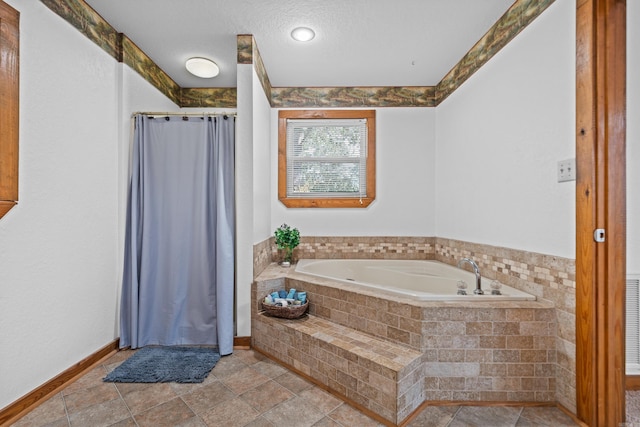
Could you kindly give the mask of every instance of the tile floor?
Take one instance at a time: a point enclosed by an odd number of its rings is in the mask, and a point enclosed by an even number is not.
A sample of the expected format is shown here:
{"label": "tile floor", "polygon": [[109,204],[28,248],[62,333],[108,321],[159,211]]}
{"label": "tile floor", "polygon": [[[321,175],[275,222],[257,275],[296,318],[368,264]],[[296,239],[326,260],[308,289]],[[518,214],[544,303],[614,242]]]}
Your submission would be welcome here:
{"label": "tile floor", "polygon": [[[35,426],[78,426],[85,427],[114,426],[123,427],[127,426],[240,427],[311,427],[365,427],[382,425],[328,393],[252,350],[236,350],[233,355],[223,357],[202,384],[179,384],[175,383],[153,384],[104,383],[101,378],[135,352],[131,351],[119,352],[13,424],[17,427]],[[410,423],[408,427],[447,426],[551,426],[556,427],[577,425],[558,408],[511,407],[439,406],[426,408]]]}

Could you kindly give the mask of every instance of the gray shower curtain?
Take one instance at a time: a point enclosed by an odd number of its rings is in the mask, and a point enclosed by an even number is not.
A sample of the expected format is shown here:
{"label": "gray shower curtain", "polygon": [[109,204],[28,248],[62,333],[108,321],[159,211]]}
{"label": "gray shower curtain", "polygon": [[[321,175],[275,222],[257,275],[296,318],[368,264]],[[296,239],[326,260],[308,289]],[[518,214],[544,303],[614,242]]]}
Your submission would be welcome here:
{"label": "gray shower curtain", "polygon": [[216,345],[222,355],[230,354],[233,348],[234,278],[234,148],[235,130],[234,117],[221,115],[193,117],[171,116],[156,118],[140,114],[135,116],[135,129],[132,158],[132,171],[127,212],[124,270],[121,301],[120,347],[138,348],[148,345]]}

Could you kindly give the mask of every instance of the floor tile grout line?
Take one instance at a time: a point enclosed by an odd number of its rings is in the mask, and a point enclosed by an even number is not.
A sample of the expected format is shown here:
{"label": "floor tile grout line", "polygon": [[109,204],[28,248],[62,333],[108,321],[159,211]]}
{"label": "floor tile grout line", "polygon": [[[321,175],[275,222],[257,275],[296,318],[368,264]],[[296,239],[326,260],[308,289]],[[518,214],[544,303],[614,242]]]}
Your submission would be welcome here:
{"label": "floor tile grout line", "polygon": [[[330,414],[327,414],[326,417],[333,421],[337,424],[342,427],[347,427],[349,426],[344,426],[344,424],[343,424],[337,420],[330,416]],[[347,404],[344,402],[336,408],[335,407],[334,411],[338,409],[341,406]]]}
{"label": "floor tile grout line", "polygon": [[[116,382],[112,383],[118,394],[119,398],[123,403],[127,409],[131,419],[134,421],[135,425],[139,427],[139,425],[134,415],[131,410],[131,409],[122,395],[122,394],[116,383],[114,383]],[[103,364],[104,369],[108,372],[108,368]]]}
{"label": "floor tile grout line", "polygon": [[458,406],[457,410],[455,412],[447,424],[447,427],[451,425],[460,411],[461,411],[462,406]]}
{"label": "floor tile grout line", "polygon": [[61,399],[62,399],[66,417],[68,427],[71,427],[71,423],[69,411],[68,411],[66,399],[63,392],[61,390],[59,393]]}
{"label": "floor tile grout line", "polygon": [[[247,402],[250,406],[258,412],[260,417],[276,408],[293,399],[299,396],[292,391],[287,389],[292,395],[291,397],[273,406],[267,410],[259,413],[259,409]],[[278,384],[274,379],[270,379],[270,380],[262,384],[265,384],[270,381],[272,381],[276,384]],[[257,387],[257,386],[244,392],[243,394]],[[241,395],[236,396],[244,400]],[[282,387],[286,389],[286,387],[282,386]]]}
{"label": "floor tile grout line", "polygon": [[[208,426],[208,425],[204,420],[199,413],[194,410],[183,398],[183,395],[178,395],[178,397],[185,405],[195,416],[200,422],[206,426]],[[190,393],[185,393],[188,394]]]}
{"label": "floor tile grout line", "polygon": [[[114,387],[118,395],[120,401],[124,404],[126,409],[129,414],[130,419],[134,422],[135,426],[139,427],[139,425],[129,406],[126,402],[119,389],[116,382],[109,383]],[[106,376],[110,371],[106,363],[109,359],[105,359],[99,366],[103,368],[105,372]],[[120,361],[119,364],[123,363],[125,361]],[[136,353],[134,352],[129,357]],[[103,380],[100,382],[105,383]],[[121,420],[117,422],[124,421]]]}
{"label": "floor tile grout line", "polygon": [[[290,401],[293,399],[297,398],[301,399],[308,404],[311,405],[313,404],[299,394],[312,388],[305,389],[297,393],[278,383],[276,380],[278,377],[286,374],[286,372],[275,378],[270,378],[267,382],[257,385],[251,389],[247,390],[242,394],[254,389],[260,385],[268,383],[270,381],[274,383],[279,385],[289,391],[292,395],[291,397],[275,405],[267,410],[263,412],[259,412],[258,408],[257,408],[250,404],[249,405],[259,413],[257,418],[261,417],[268,421],[269,423],[273,424],[269,419],[264,417],[265,414]],[[333,421],[341,427],[345,427],[341,423],[334,419],[330,417],[330,413],[336,410],[342,405],[347,403],[341,400],[339,404],[329,413],[324,413],[318,406],[312,405],[322,414],[322,418],[328,418]],[[236,397],[242,398],[241,394],[237,394]]]}
{"label": "floor tile grout line", "polygon": [[[278,383],[275,379],[276,378],[272,378],[269,380],[274,382],[274,383],[279,385],[289,391],[292,395],[290,398],[283,401],[277,404],[270,408],[266,411],[262,412],[259,416],[261,417],[265,414],[273,410],[278,407],[283,405],[287,402],[293,399],[298,398],[303,399],[299,394]],[[268,418],[264,418],[268,421],[272,424],[273,424]],[[285,375],[287,373],[284,373],[279,376]]]}
{"label": "floor tile grout line", "polygon": [[[149,411],[162,405],[175,399],[181,397],[174,390],[170,390],[175,394],[175,396],[166,401],[162,401],[153,405],[154,406],[147,407],[139,413],[136,415],[139,415],[145,412]],[[135,416],[127,405],[127,407],[130,413],[135,420]],[[120,394],[121,400],[126,404],[124,397]],[[148,383],[151,384],[169,384],[167,383]]]}
{"label": "floor tile grout line", "polygon": [[[341,427],[348,427],[350,426],[345,426],[340,422],[332,417],[331,418],[331,413],[335,412],[339,408],[345,405],[359,412],[362,412],[353,406],[348,404],[346,401],[341,398],[334,396],[340,402],[337,406],[327,413],[324,413],[321,409],[314,405],[314,406],[319,412],[323,414],[323,418],[327,418],[331,420],[337,424]],[[298,397],[308,403],[311,404],[308,400],[301,396],[300,395],[302,392],[316,388],[324,392],[327,392],[313,383],[311,387],[307,388],[298,393],[288,389],[296,397]],[[285,401],[277,405],[278,406],[285,403]],[[332,396],[334,394],[328,393]],[[285,373],[280,375],[285,375]],[[271,380],[275,380],[275,378]]]}
{"label": "floor tile grout line", "polygon": [[524,412],[524,407],[520,407],[520,410],[518,414],[518,419],[517,417],[516,424],[515,423],[516,427],[522,417],[522,413]]}
{"label": "floor tile grout line", "polygon": [[[208,426],[208,424],[204,419],[200,413],[199,413],[187,403],[183,397],[184,396],[192,393],[195,391],[191,391],[191,392],[180,394],[178,396],[187,407],[198,419],[200,421],[206,426]],[[228,389],[225,385],[220,379],[216,377],[217,382],[219,382],[221,386],[222,386]],[[208,409],[209,410],[214,408],[225,402],[221,402]],[[206,387],[204,384],[202,387]]]}

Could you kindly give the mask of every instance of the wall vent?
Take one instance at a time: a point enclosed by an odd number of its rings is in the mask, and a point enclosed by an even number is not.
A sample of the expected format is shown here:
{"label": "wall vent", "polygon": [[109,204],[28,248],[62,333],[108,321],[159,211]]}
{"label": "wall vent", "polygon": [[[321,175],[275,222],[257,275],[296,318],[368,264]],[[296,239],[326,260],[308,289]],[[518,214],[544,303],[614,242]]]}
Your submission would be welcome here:
{"label": "wall vent", "polygon": [[626,350],[625,354],[626,358],[626,375],[640,375],[640,275],[628,275],[626,279]]}

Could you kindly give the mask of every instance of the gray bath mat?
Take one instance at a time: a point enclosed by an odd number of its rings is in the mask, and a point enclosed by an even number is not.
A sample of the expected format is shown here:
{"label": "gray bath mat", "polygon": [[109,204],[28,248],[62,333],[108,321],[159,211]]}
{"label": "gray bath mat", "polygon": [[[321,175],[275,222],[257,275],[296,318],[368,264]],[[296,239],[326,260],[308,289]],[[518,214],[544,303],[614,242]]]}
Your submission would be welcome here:
{"label": "gray bath mat", "polygon": [[106,382],[156,383],[165,382],[190,383],[198,383],[203,382],[220,358],[219,353],[214,348],[196,347],[154,347],[143,347],[116,368],[102,380]]}

